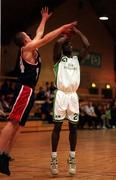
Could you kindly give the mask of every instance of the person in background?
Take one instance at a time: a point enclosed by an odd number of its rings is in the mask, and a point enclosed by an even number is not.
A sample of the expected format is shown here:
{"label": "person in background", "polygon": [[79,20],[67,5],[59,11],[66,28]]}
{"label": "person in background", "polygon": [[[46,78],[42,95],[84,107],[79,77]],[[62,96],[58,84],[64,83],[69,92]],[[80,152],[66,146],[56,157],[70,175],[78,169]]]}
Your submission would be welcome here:
{"label": "person in background", "polygon": [[49,97],[46,97],[45,101],[42,105],[41,109],[42,115],[42,119],[48,122],[49,124],[53,123],[52,116],[52,111],[53,107],[52,106],[52,102],[51,102]]}
{"label": "person in background", "polygon": [[0,120],[5,117],[6,117],[6,112],[5,114],[4,110],[1,97],[2,97],[1,92],[0,94]]}
{"label": "person in background", "polygon": [[88,123],[89,129],[96,128],[97,126],[97,116],[95,112],[95,109],[92,102],[91,101],[87,103],[85,107],[86,119]]}
{"label": "person in background", "polygon": [[114,99],[111,106],[111,118],[110,125],[111,123],[111,128],[116,128],[116,99]]}
{"label": "person in background", "polygon": [[41,101],[45,100],[46,96],[45,91],[43,87],[39,87],[39,91],[36,96],[36,99]]}

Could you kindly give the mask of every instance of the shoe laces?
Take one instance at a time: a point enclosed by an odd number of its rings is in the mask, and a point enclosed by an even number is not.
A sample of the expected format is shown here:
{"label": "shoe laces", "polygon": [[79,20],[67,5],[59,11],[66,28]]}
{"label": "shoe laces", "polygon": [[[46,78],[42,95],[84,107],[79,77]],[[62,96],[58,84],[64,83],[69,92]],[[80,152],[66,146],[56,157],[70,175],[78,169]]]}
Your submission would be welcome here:
{"label": "shoe laces", "polygon": [[68,163],[69,161],[69,166],[70,164],[71,168],[75,168],[76,162],[75,158],[71,157],[70,156]]}
{"label": "shoe laces", "polygon": [[51,160],[51,164],[52,168],[57,168],[58,163],[57,158],[52,158]]}

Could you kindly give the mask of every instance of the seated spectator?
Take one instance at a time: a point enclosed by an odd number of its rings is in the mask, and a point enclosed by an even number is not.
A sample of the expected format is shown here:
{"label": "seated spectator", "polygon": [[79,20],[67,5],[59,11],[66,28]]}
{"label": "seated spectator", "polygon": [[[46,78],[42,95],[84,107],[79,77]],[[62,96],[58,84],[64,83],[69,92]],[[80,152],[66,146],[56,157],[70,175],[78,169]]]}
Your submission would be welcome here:
{"label": "seated spectator", "polygon": [[6,118],[6,112],[5,114],[4,109],[2,105],[2,102],[0,100],[0,119],[4,118],[5,116]]}
{"label": "seated spectator", "polygon": [[15,83],[11,82],[10,81],[8,89],[8,93],[9,95],[13,95],[15,90]]}
{"label": "seated spectator", "polygon": [[0,101],[4,110],[4,112],[10,112],[11,108],[9,103],[8,103],[6,99],[8,98],[4,95],[1,95],[0,97]]}
{"label": "seated spectator", "polygon": [[94,107],[92,103],[93,102],[88,102],[88,103],[85,107],[86,119],[88,123],[89,129],[96,128],[97,128],[96,125],[95,121],[97,120],[97,116],[96,116]]}
{"label": "seated spectator", "polygon": [[38,105],[34,107],[34,112],[35,110],[34,114],[34,118],[38,119],[42,119],[42,117],[41,106],[43,105],[39,104]]}
{"label": "seated spectator", "polygon": [[0,101],[0,119],[2,119],[2,117],[6,117],[6,113],[5,113],[1,103]]}
{"label": "seated spectator", "polygon": [[42,86],[41,88],[40,86],[39,91],[37,94],[36,99],[39,100],[45,100],[46,97],[45,92],[45,91]]}
{"label": "seated spectator", "polygon": [[49,97],[46,97],[45,103],[42,105],[41,109],[42,115],[42,119],[43,119],[49,123],[52,123],[53,122],[52,113],[52,109],[53,107]]}
{"label": "seated spectator", "polygon": [[51,99],[50,84],[51,83],[47,82],[45,84],[45,96],[50,98]]}
{"label": "seated spectator", "polygon": [[9,91],[9,83],[6,79],[3,84],[1,86],[1,94],[5,95],[6,97]]}
{"label": "seated spectator", "polygon": [[50,99],[53,100],[54,96],[54,92],[56,89],[55,85],[54,87],[54,82],[51,82],[50,89]]}
{"label": "seated spectator", "polygon": [[103,128],[104,124],[104,120],[103,120],[102,116],[104,113],[103,108],[101,104],[97,104],[95,107],[95,112],[96,116],[95,127],[97,128],[101,127],[99,128]]}
{"label": "seated spectator", "polygon": [[112,103],[111,108],[111,126],[112,128],[116,128],[116,101],[115,99]]}
{"label": "seated spectator", "polygon": [[80,107],[79,119],[78,128],[83,129],[86,123],[86,118],[85,107],[87,103],[83,101],[80,102],[80,105],[79,109]]}
{"label": "seated spectator", "polygon": [[111,108],[109,102],[106,106],[105,115],[105,127],[107,128],[111,128],[111,124],[110,126],[111,120]]}
{"label": "seated spectator", "polygon": [[49,91],[50,89],[50,84],[51,83],[47,82],[45,84],[45,91]]}

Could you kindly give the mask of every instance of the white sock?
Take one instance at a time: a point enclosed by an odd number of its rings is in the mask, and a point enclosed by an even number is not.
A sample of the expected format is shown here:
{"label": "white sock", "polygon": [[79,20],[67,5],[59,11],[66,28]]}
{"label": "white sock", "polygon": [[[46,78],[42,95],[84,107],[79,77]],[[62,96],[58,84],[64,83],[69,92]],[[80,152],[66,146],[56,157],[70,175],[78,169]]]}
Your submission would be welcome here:
{"label": "white sock", "polygon": [[52,158],[56,158],[57,156],[57,152],[52,152],[51,155]]}
{"label": "white sock", "polygon": [[70,151],[70,157],[75,158],[75,151]]}

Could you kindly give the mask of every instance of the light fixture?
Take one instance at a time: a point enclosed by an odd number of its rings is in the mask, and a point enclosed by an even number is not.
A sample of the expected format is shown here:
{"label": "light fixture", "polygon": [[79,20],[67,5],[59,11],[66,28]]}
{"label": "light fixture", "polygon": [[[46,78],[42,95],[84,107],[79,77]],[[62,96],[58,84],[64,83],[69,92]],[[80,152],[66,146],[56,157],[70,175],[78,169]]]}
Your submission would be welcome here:
{"label": "light fixture", "polygon": [[106,84],[105,87],[107,89],[111,89],[111,85],[110,84]]}
{"label": "light fixture", "polygon": [[91,86],[92,88],[96,88],[96,84],[93,82],[92,81]]}
{"label": "light fixture", "polygon": [[95,82],[92,82],[90,85],[89,89],[88,89],[90,94],[98,94],[99,92],[99,91]]}
{"label": "light fixture", "polygon": [[103,21],[107,21],[109,19],[108,16],[104,15],[100,16],[99,19]]}

